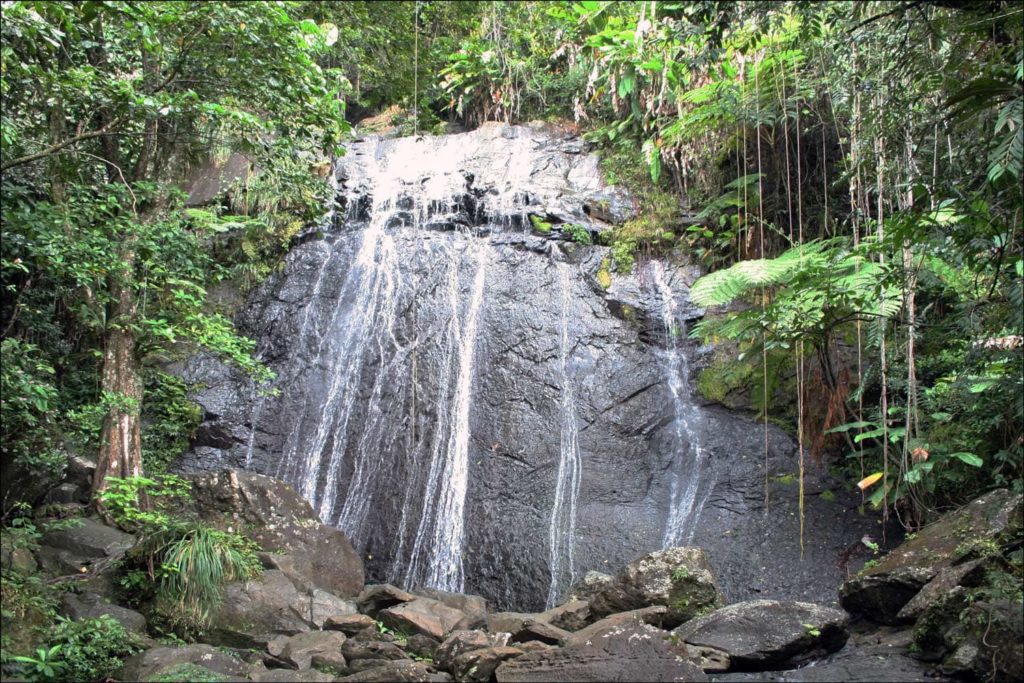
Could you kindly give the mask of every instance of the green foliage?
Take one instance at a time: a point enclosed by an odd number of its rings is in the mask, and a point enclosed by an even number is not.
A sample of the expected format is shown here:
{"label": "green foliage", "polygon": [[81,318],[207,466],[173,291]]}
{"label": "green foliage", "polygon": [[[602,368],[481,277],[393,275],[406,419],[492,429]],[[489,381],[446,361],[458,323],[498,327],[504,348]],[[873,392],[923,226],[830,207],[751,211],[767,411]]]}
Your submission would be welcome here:
{"label": "green foliage", "polygon": [[0,346],[0,431],[0,456],[6,479],[15,473],[8,468],[15,467],[42,481],[44,489],[47,483],[55,483],[64,470],[65,460],[55,447],[54,433],[57,427],[52,420],[57,408],[58,395],[53,383],[54,370],[37,346],[12,338],[5,338]]}
{"label": "green foliage", "polygon": [[589,230],[584,226],[577,224],[571,223],[559,226],[573,241],[583,245],[593,245],[593,240]]}
{"label": "green foliage", "polygon": [[104,615],[100,617],[75,621],[59,617],[57,624],[49,631],[48,640],[58,646],[63,666],[58,680],[90,681],[103,680],[116,674],[124,659],[142,649],[139,638],[111,617]]}
{"label": "green foliage", "polygon": [[535,215],[531,214],[529,217],[534,230],[542,234],[549,234],[552,229],[552,224]]}
{"label": "green foliage", "polygon": [[217,683],[230,680],[230,678],[200,665],[189,662],[182,662],[163,669],[149,680],[155,683],[176,683],[180,681],[189,681],[195,683]]}
{"label": "green foliage", "polygon": [[38,648],[33,655],[20,655],[12,657],[12,661],[20,665],[21,671],[33,681],[47,681],[62,680],[66,666],[62,658],[62,646],[58,644],[47,648]]}
{"label": "green foliage", "polygon": [[221,602],[223,586],[230,581],[248,579],[263,571],[256,555],[259,549],[254,543],[237,533],[222,531],[176,515],[175,510],[190,491],[189,483],[174,475],[163,475],[152,478],[110,478],[109,485],[100,495],[101,503],[117,524],[141,535],[140,540],[123,561],[119,584],[133,603],[150,603],[158,619],[176,632],[187,636],[203,631]]}
{"label": "green foliage", "polygon": [[172,461],[184,452],[202,419],[201,407],[188,399],[188,387],[180,378],[161,372],[152,372],[147,377],[145,393],[147,397],[143,410],[143,462],[145,469],[150,475],[161,474]]}

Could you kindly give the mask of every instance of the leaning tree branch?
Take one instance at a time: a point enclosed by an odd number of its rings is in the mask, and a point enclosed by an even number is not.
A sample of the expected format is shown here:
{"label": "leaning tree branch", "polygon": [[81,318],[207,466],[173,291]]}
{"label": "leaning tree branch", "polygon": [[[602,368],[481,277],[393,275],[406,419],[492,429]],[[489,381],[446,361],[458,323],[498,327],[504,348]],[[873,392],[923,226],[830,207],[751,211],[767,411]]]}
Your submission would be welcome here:
{"label": "leaning tree branch", "polygon": [[128,117],[124,116],[112,120],[103,126],[96,130],[81,134],[55,144],[37,153],[22,156],[0,165],[0,174],[14,167],[42,159],[52,155],[71,145],[104,135],[111,129],[125,122]]}

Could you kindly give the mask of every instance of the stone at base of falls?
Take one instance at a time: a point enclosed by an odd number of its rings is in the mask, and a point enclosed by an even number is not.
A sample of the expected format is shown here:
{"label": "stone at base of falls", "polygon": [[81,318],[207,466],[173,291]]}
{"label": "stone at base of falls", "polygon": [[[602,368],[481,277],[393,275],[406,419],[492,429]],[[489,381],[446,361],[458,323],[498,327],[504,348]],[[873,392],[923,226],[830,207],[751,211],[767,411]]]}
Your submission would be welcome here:
{"label": "stone at base of falls", "polygon": [[[840,649],[848,639],[848,615],[843,611],[809,603],[756,600],[733,604],[692,620],[673,630],[672,634],[687,644],[689,650],[700,653],[700,649],[709,649],[727,654],[731,669],[746,669],[765,670],[787,668]],[[714,652],[705,652],[704,657],[716,670],[721,666]]]}
{"label": "stone at base of falls", "polygon": [[37,555],[40,564],[44,570],[53,573],[71,574],[80,572],[84,566],[93,564],[100,560],[112,560],[120,557],[135,544],[136,537],[91,518],[83,518],[78,525],[49,531],[43,535]]}
{"label": "stone at base of falls", "polygon": [[386,626],[402,633],[419,633],[439,640],[456,628],[467,617],[462,611],[449,607],[440,601],[427,598],[415,598],[414,600],[381,610],[376,617]]}
{"label": "stone at base of falls", "polygon": [[452,673],[457,681],[471,683],[489,683],[492,679],[495,671],[502,662],[524,655],[524,651],[517,647],[499,646],[479,649],[463,653],[456,658],[452,667]]}
{"label": "stone at base of falls", "polygon": [[329,683],[335,679],[333,675],[313,670],[298,671],[289,669],[264,669],[250,673],[250,680],[259,683]]}
{"label": "stone at base of falls", "polygon": [[585,627],[591,620],[591,611],[589,601],[585,600],[570,600],[564,604],[553,608],[537,615],[537,620],[570,631],[576,631]]}
{"label": "stone at base of falls", "polygon": [[414,592],[419,596],[434,599],[454,609],[459,610],[465,614],[465,619],[454,628],[458,630],[465,630],[483,628],[487,623],[488,614],[486,601],[483,597],[476,595],[447,592],[431,588],[417,588]]}
{"label": "stone at base of falls", "polygon": [[305,670],[316,664],[327,666],[340,670],[346,666],[346,660],[342,653],[342,647],[347,640],[344,634],[334,631],[312,631],[298,634],[289,638],[280,649],[280,658],[300,670]]}
{"label": "stone at base of falls", "polygon": [[96,618],[106,615],[118,621],[126,630],[145,635],[147,623],[145,616],[138,612],[112,603],[102,596],[89,592],[84,592],[80,594],[66,593],[61,600],[61,614],[73,620]]}
{"label": "stone at base of falls", "polygon": [[191,674],[192,680],[198,680],[197,673],[209,676],[211,672],[218,678],[210,678],[205,680],[236,680],[245,678],[247,671],[247,665],[239,659],[227,654],[208,644],[193,644],[180,647],[157,647],[135,655],[125,660],[117,676],[118,681],[150,681],[162,676],[167,676],[166,680],[186,680]]}
{"label": "stone at base of falls", "polygon": [[354,602],[342,599],[326,591],[314,588],[310,593],[310,611],[308,619],[316,628],[323,629],[326,622],[329,618],[356,614],[357,608]]}
{"label": "stone at base of falls", "polygon": [[206,637],[209,642],[229,646],[247,648],[255,647],[262,648],[267,642],[280,635],[292,635],[311,630],[312,625],[308,620],[310,597],[302,596],[285,574],[277,570],[266,570],[263,574],[248,581],[230,584],[226,587],[221,607],[215,615]]}
{"label": "stone at base of falls", "polygon": [[189,504],[203,520],[217,526],[232,529],[248,537],[265,549],[272,549],[276,555],[289,555],[292,559],[289,569],[283,569],[300,589],[320,588],[342,597],[357,596],[364,586],[363,565],[344,532],[322,523],[307,502],[284,481],[242,470],[224,470],[190,475],[193,496]]}
{"label": "stone at base of falls", "polygon": [[511,612],[496,612],[488,615],[487,620],[487,630],[494,634],[500,632],[513,633],[517,632],[522,628],[525,621],[529,619],[533,619],[535,615],[531,613]]}
{"label": "stone at base of falls", "polygon": [[584,600],[589,602],[595,596],[601,593],[607,589],[613,581],[613,577],[608,574],[596,571],[588,571],[581,580],[572,586],[570,590],[571,594],[569,600]]}
{"label": "stone at base of falls", "polygon": [[657,627],[661,626],[668,612],[668,608],[658,605],[610,615],[572,634],[569,644],[576,644],[585,643],[627,625],[637,626],[646,625]]}
{"label": "stone at base of falls", "polygon": [[707,681],[706,677],[699,667],[672,651],[667,642],[668,634],[657,628],[642,624],[628,624],[608,631],[601,637],[547,651],[530,653],[502,663],[495,672],[495,680],[502,683],[613,681]]}
{"label": "stone at base of falls", "polygon": [[913,614],[900,612],[928,582],[938,579],[943,570],[976,558],[1019,534],[1024,524],[1024,511],[1020,497],[1005,489],[997,489],[929,524],[860,575],[844,583],[840,590],[841,605],[852,614],[860,615],[878,623],[889,624],[908,623],[913,620]]}
{"label": "stone at base of falls", "polygon": [[452,680],[450,675],[433,671],[428,665],[422,662],[415,662],[407,661],[390,661],[361,672],[335,679],[347,683],[441,683]]}
{"label": "stone at base of falls", "polygon": [[349,636],[353,636],[363,630],[369,628],[373,628],[375,624],[374,620],[369,616],[362,614],[346,614],[327,618],[322,627],[325,630],[330,630],[339,631]]}
{"label": "stone at base of falls", "polygon": [[414,600],[416,596],[389,584],[366,585],[356,598],[357,604],[360,612],[371,617],[376,617],[381,610],[397,605]]}
{"label": "stone at base of falls", "polygon": [[509,633],[493,633],[489,634],[479,630],[455,630],[447,637],[437,650],[434,660],[441,668],[451,669],[459,655],[475,650],[490,647],[498,647],[506,645],[509,639]]}
{"label": "stone at base of falls", "polygon": [[511,634],[511,643],[518,643],[537,641],[553,645],[562,645],[568,641],[572,634],[565,630],[544,622],[534,619],[526,619],[519,630]]}
{"label": "stone at base of falls", "polygon": [[349,661],[370,660],[383,660],[388,661],[409,659],[405,652],[394,643],[351,640],[347,640],[343,645],[341,652]]}
{"label": "stone at base of falls", "polygon": [[662,605],[668,609],[664,621],[665,628],[671,628],[724,603],[724,599],[716,584],[706,555],[702,549],[694,547],[676,547],[651,553],[625,566],[609,581],[597,588],[598,580],[591,579],[592,588],[574,587],[571,594],[578,596],[590,592],[590,607],[594,616],[603,616],[653,605]]}

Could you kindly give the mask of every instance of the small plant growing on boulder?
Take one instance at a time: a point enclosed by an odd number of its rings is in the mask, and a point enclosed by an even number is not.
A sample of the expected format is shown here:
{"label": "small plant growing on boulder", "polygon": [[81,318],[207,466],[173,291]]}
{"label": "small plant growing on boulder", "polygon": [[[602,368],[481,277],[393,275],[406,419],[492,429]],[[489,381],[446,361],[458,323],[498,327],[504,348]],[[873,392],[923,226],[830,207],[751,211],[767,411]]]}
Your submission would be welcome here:
{"label": "small plant growing on boulder", "polygon": [[140,540],[125,558],[119,584],[129,592],[129,599],[137,603],[151,601],[158,616],[167,621],[171,629],[185,634],[205,629],[220,604],[224,585],[230,581],[247,579],[260,573],[261,565],[256,555],[259,549],[253,542],[238,534],[215,529],[195,521],[182,518],[170,513],[175,501],[185,497],[190,489],[188,483],[175,475],[164,475],[153,479],[139,477],[124,479],[110,478],[108,488],[101,493],[101,502],[104,508],[119,525],[140,534]]}

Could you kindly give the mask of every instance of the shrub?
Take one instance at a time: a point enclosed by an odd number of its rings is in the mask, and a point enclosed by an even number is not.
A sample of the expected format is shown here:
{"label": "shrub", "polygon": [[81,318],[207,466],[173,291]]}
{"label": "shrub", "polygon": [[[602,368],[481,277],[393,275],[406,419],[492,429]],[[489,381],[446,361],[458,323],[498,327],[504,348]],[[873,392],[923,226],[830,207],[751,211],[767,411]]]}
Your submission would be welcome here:
{"label": "shrub", "polygon": [[123,659],[142,649],[138,636],[127,630],[119,622],[106,615],[96,618],[75,621],[61,618],[50,633],[49,642],[60,647],[60,658],[63,664],[63,669],[59,678],[63,680],[80,681],[93,681],[108,679],[121,667]]}
{"label": "shrub", "polygon": [[151,603],[158,617],[174,631],[188,635],[207,627],[222,598],[223,587],[228,582],[258,575],[262,568],[256,554],[259,550],[258,545],[238,534],[219,530],[172,513],[174,503],[188,495],[189,483],[174,475],[164,475],[153,478],[108,478],[109,487],[101,493],[101,503],[118,525],[141,534],[140,541],[123,560],[119,584],[133,604]]}

